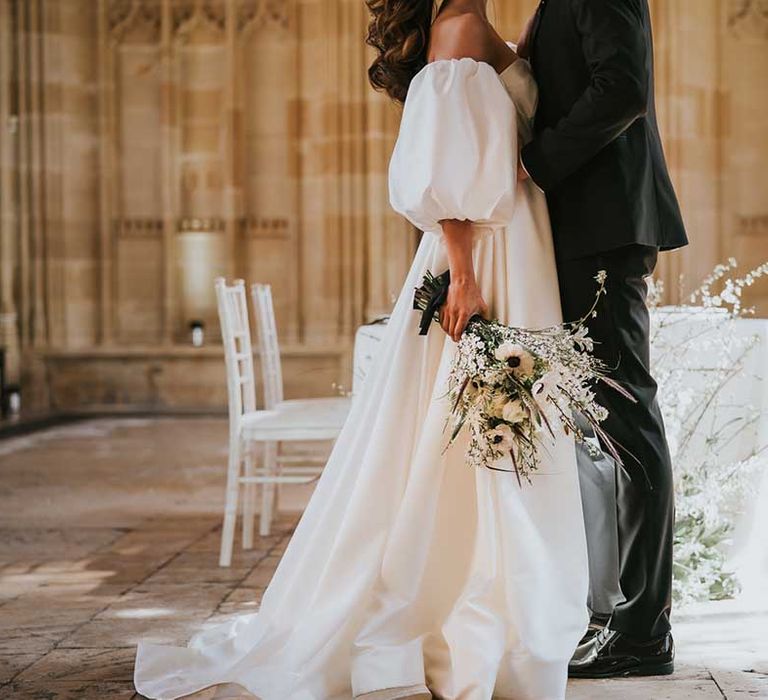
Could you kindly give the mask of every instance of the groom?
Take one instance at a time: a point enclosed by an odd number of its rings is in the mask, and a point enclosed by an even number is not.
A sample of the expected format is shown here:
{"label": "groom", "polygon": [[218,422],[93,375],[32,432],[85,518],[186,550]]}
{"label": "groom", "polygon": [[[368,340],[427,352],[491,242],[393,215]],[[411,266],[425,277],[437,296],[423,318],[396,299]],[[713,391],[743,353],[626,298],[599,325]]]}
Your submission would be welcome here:
{"label": "groom", "polygon": [[607,292],[589,325],[598,355],[614,369],[612,374],[638,401],[633,403],[603,385],[597,398],[611,413],[603,426],[619,448],[629,479],[617,477],[616,505],[622,602],[615,605],[604,629],[581,642],[568,669],[573,677],[665,674],[673,671],[674,648],[670,630],[670,610],[674,511],[671,463],[656,394],[657,387],[649,371],[649,326],[645,277],[653,273],[658,252],[685,246],[687,240],[678,204],[667,170],[655,114],[651,26],[647,0],[542,0],[522,39],[519,52],[530,58],[540,91],[533,141],[521,151],[521,177],[528,177],[546,193],[553,228],[564,319],[571,322],[586,314],[594,299],[596,272],[607,270]]}

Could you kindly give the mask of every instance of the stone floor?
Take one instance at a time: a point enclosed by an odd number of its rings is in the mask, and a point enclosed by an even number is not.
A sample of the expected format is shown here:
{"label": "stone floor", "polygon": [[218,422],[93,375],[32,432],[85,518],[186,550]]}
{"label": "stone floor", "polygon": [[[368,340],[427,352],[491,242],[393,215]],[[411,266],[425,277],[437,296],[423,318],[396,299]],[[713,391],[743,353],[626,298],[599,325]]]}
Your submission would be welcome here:
{"label": "stone floor", "polygon": [[[227,423],[218,419],[94,420],[0,441],[0,699],[90,700],[137,699],[131,680],[135,644],[139,638],[179,643],[201,626],[241,611],[254,610],[289,539],[297,516],[281,516],[271,537],[258,539],[254,549],[245,553],[238,547],[232,568],[218,568],[219,520]],[[655,700],[768,698],[768,593],[759,590],[753,598],[703,605],[675,617],[679,672],[670,678],[570,683],[568,700]],[[244,697],[231,687],[218,693],[217,698]]]}

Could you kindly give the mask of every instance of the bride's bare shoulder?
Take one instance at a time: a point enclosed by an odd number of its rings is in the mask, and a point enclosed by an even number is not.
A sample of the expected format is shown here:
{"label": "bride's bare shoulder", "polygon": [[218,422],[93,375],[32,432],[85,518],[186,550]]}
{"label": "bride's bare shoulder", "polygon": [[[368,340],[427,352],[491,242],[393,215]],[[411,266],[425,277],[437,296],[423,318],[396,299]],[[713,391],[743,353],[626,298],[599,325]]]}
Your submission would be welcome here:
{"label": "bride's bare shoulder", "polygon": [[431,28],[428,55],[428,61],[449,59],[470,58],[490,64],[500,71],[514,60],[515,54],[499,36],[487,21],[474,12],[456,12],[437,18]]}

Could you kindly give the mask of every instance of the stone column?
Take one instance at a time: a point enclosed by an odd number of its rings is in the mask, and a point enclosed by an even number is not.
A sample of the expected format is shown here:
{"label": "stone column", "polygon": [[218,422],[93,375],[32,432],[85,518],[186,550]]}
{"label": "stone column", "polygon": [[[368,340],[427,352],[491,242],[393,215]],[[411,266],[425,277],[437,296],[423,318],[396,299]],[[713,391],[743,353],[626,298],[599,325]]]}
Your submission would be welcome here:
{"label": "stone column", "polygon": [[16,53],[17,29],[16,0],[0,0],[0,344],[6,351],[6,382],[18,383],[20,376],[20,348],[18,307],[15,290],[17,285],[17,267],[19,259],[17,198],[18,194],[18,119]]}
{"label": "stone column", "polygon": [[114,208],[114,184],[112,174],[115,168],[116,155],[112,135],[112,125],[115,121],[114,111],[115,99],[114,69],[111,50],[108,14],[109,13],[108,0],[99,0],[97,22],[98,52],[98,128],[99,150],[99,212],[100,216],[98,248],[99,287],[98,296],[98,344],[108,346],[114,341],[113,296],[113,278],[114,274],[112,237]]}
{"label": "stone column", "polygon": [[18,201],[19,206],[20,284],[20,331],[22,347],[43,346],[47,339],[47,328],[44,297],[44,238],[42,234],[45,220],[43,181],[45,170],[43,145],[44,138],[41,108],[42,74],[43,70],[41,53],[43,33],[41,22],[41,0],[16,3],[17,23],[16,61],[19,111],[18,115],[19,183]]}
{"label": "stone column", "polygon": [[[34,118],[40,127],[36,136],[40,141],[41,158],[39,176],[41,191],[41,218],[34,234],[41,244],[40,266],[47,319],[47,334],[43,346],[66,347],[67,316],[71,311],[67,297],[64,279],[67,269],[75,264],[74,258],[70,264],[66,259],[66,236],[63,206],[64,200],[62,169],[64,145],[75,141],[76,120],[64,124],[63,93],[68,88],[74,88],[72,76],[66,74],[68,68],[76,66],[63,63],[62,40],[62,12],[72,9],[79,10],[76,0],[74,6],[43,0],[39,4],[40,15],[30,35],[31,40],[39,42],[39,64],[40,98]],[[73,162],[67,163],[69,180],[77,180],[81,174],[76,157]],[[70,42],[69,49],[77,51],[82,45],[82,39],[78,35],[78,41]],[[94,202],[85,200],[80,203],[92,207]]]}
{"label": "stone column", "polygon": [[174,340],[176,305],[175,262],[174,258],[176,225],[179,210],[178,201],[178,173],[175,165],[177,153],[176,145],[178,138],[177,87],[173,48],[173,10],[171,0],[161,0],[161,135],[162,149],[161,153],[163,232],[162,236],[163,246],[163,343],[170,345]]}
{"label": "stone column", "polygon": [[[364,258],[365,230],[360,212],[365,200],[363,160],[362,70],[359,6],[348,0],[298,0],[298,18],[300,30],[299,79],[300,186],[301,324],[301,340],[311,340],[315,345],[332,344],[350,336],[354,325],[362,319],[362,277]],[[357,45],[349,37],[356,27]]]}
{"label": "stone column", "polygon": [[46,151],[46,288],[50,333],[49,344],[56,348],[74,348],[91,347],[97,342],[99,327],[99,263],[98,252],[100,228],[99,191],[99,149],[98,104],[96,95],[98,43],[98,6],[91,0],[70,0],[66,2],[46,2],[47,29],[43,48],[45,96],[44,115]]}
{"label": "stone column", "polygon": [[48,407],[43,368],[36,351],[44,349],[49,341],[49,326],[46,269],[47,212],[45,123],[44,118],[44,68],[45,6],[42,0],[30,0],[23,2],[10,2],[11,15],[12,93],[18,118],[11,158],[15,161],[10,178],[18,183],[10,191],[16,207],[11,209],[12,228],[4,227],[16,240],[15,260],[11,263],[17,271],[12,292],[15,296],[11,313],[18,313],[18,345],[20,357],[17,373],[22,387],[23,403],[26,408],[36,410]]}
{"label": "stone column", "polygon": [[656,41],[657,99],[661,131],[670,170],[693,245],[680,252],[662,256],[657,276],[664,280],[667,291],[666,302],[677,303],[709,271],[721,255],[722,162],[720,149],[721,113],[721,74],[723,46],[721,39],[721,0],[677,0],[671,3],[654,0],[651,4]]}
{"label": "stone column", "polygon": [[237,141],[243,137],[240,127],[241,115],[238,93],[237,9],[238,5],[236,0],[226,0],[224,7],[225,11],[225,32],[227,79],[225,83],[223,114],[224,155],[223,170],[223,201],[222,212],[225,224],[229,268],[228,275],[234,278],[237,267],[237,223],[242,215],[242,193],[237,166],[237,151],[241,144]]}
{"label": "stone column", "polygon": [[[768,153],[768,2],[764,0],[748,0],[740,2],[724,3],[721,22],[722,66],[722,94],[720,103],[721,125],[720,142],[723,167],[721,257],[735,256],[745,269],[757,266],[768,259]],[[756,304],[763,317],[768,313],[768,282],[762,281],[749,290],[747,298],[749,304]]]}

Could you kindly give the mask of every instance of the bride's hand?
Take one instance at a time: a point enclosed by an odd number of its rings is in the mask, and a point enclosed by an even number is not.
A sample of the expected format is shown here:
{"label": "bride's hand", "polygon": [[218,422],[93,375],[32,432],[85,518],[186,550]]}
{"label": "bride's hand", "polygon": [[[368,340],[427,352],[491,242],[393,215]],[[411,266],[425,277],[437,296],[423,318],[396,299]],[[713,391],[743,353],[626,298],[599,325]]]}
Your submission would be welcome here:
{"label": "bride's hand", "polygon": [[476,314],[488,318],[488,308],[483,298],[477,283],[474,279],[458,278],[451,281],[448,291],[447,300],[440,313],[440,322],[443,329],[454,341],[458,342],[466,327],[469,320]]}

